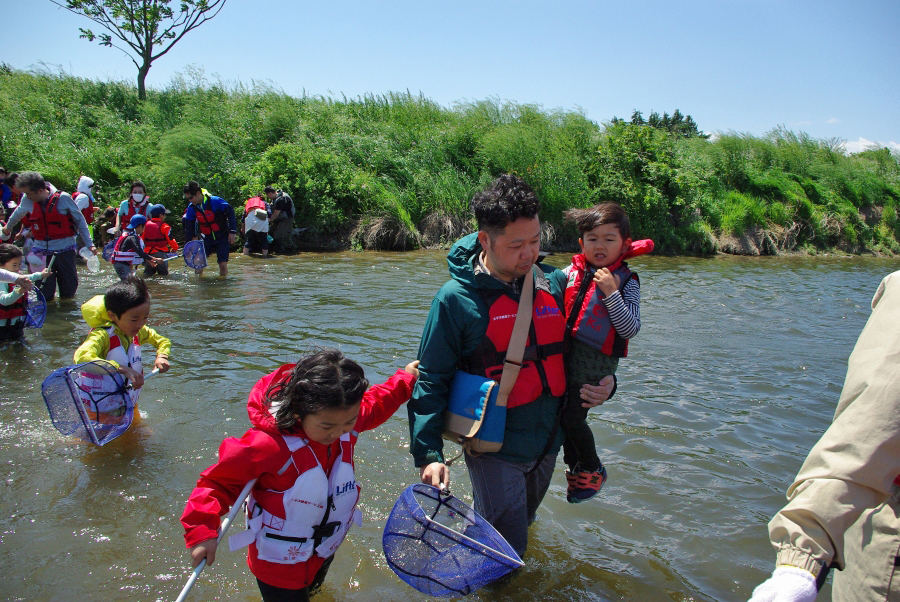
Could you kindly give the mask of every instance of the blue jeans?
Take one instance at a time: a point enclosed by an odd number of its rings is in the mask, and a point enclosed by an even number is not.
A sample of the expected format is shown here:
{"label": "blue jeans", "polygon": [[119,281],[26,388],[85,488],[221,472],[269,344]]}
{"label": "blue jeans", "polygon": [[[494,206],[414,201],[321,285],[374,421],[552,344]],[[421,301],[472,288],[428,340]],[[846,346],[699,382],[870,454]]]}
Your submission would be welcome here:
{"label": "blue jeans", "polygon": [[534,471],[528,472],[534,465],[534,461],[526,464],[505,462],[487,454],[475,457],[467,453],[465,459],[473,490],[474,510],[488,521],[504,537],[520,556],[524,555],[527,545],[527,529],[535,519],[536,512],[547,491],[555,465],[557,454],[548,454]]}

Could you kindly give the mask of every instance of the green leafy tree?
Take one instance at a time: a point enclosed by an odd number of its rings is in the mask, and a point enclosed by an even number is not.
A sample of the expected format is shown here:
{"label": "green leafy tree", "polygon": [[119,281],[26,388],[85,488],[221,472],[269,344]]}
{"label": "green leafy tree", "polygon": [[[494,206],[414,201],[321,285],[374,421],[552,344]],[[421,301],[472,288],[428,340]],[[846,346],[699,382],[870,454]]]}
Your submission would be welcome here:
{"label": "green leafy tree", "polygon": [[103,46],[114,47],[126,53],[138,69],[138,95],[141,100],[146,99],[145,79],[153,62],[165,54],[190,31],[216,16],[225,4],[226,0],[179,0],[179,8],[170,8],[171,0],[69,0],[62,2],[50,1],[74,13],[90,19],[104,28],[109,33],[95,33],[89,29],[79,28],[81,36],[89,41],[97,40]]}

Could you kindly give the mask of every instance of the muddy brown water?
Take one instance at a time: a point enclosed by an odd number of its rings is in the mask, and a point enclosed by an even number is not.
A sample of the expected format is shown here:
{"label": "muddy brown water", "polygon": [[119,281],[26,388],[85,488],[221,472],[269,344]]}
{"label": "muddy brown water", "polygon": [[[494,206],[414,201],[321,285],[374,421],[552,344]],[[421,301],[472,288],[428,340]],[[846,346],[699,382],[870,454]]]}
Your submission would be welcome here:
{"label": "muddy brown water", "polygon": [[[532,531],[525,568],[507,584],[471,595],[484,600],[744,600],[773,567],[774,554],[767,541],[765,527],[806,454],[831,420],[846,370],[846,360],[869,312],[869,302],[880,279],[898,266],[897,260],[858,258],[666,258],[650,256],[630,263],[641,275],[643,328],[619,367],[620,393],[590,417],[610,482],[594,502],[568,505],[561,462]],[[174,600],[187,577],[189,563],[178,518],[199,472],[213,462],[222,437],[241,435],[247,427],[246,394],[258,378],[316,345],[335,345],[362,364],[372,382],[379,382],[414,358],[432,296],[447,277],[444,251],[405,253],[355,252],[301,255],[267,260],[233,256],[228,280],[199,279],[182,267],[150,283],[153,299],[151,324],[174,342],[172,371],[149,381],[140,398],[145,420],[102,449],[64,438],[53,429],[40,394],[40,381],[56,367],[66,365],[87,331],[77,306],[115,281],[111,268],[94,275],[82,272],[77,304],[52,303],[44,329],[27,332],[27,345],[0,346],[0,556],[2,597],[12,600]],[[381,552],[381,530],[396,497],[417,475],[407,450],[408,426],[405,406],[381,428],[363,435],[357,451],[364,527],[354,529],[339,551],[319,600],[425,600],[390,571]],[[255,600],[259,593],[241,552],[222,551],[193,588],[192,600]],[[453,493],[471,502],[465,471],[453,468]],[[562,266],[568,258],[555,254],[548,262]],[[830,585],[818,599],[830,600]]]}

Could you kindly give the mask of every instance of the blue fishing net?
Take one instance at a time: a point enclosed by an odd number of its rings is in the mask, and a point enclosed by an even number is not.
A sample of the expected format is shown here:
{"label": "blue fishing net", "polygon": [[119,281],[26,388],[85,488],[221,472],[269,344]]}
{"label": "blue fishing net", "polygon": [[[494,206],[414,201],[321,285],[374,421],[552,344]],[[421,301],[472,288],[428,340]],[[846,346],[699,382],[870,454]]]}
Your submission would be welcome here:
{"label": "blue fishing net", "polygon": [[183,250],[183,256],[187,266],[194,269],[201,269],[207,267],[207,258],[203,240],[199,240],[197,241],[191,241],[186,243]]}
{"label": "blue fishing net", "polygon": [[47,312],[47,304],[45,298],[39,289],[36,286],[29,291],[26,304],[25,328],[41,328],[45,320]]}
{"label": "blue fishing net", "polygon": [[430,485],[415,484],[409,486],[398,499],[386,523],[383,536],[383,549],[389,566],[401,579],[420,592],[437,597],[456,597],[466,595],[523,565],[521,560],[511,546],[487,521],[458,499]]}
{"label": "blue fishing net", "polygon": [[42,383],[41,391],[54,426],[62,435],[71,436],[102,446],[125,432],[132,423],[134,412],[134,402],[122,375],[116,372],[112,366],[105,362],[89,362],[55,370]]}
{"label": "blue fishing net", "polygon": [[106,261],[111,262],[113,253],[117,238],[112,238],[104,247],[102,253],[102,258]]}

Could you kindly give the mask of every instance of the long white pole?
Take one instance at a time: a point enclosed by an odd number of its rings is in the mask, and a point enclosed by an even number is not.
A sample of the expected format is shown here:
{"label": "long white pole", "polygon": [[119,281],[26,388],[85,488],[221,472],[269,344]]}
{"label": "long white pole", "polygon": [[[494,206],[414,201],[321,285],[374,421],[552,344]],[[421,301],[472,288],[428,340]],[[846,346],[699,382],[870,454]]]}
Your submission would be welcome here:
{"label": "long white pole", "polygon": [[[217,544],[221,542],[230,525],[245,501],[257,479],[253,479],[246,484],[231,510],[222,523],[219,532],[217,540]],[[183,602],[186,598],[190,590],[206,565],[205,557],[196,567],[175,602]]]}

